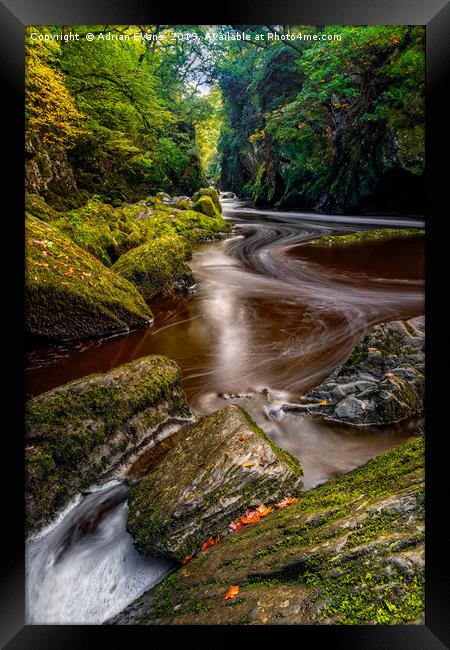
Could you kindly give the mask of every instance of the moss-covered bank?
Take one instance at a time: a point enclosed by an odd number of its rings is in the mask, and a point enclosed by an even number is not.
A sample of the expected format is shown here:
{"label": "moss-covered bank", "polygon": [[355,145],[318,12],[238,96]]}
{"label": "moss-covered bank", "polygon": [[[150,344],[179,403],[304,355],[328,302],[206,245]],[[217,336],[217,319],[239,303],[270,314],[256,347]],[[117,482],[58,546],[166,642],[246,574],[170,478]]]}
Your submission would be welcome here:
{"label": "moss-covered bank", "polygon": [[207,202],[209,206],[198,206],[192,210],[190,201],[182,202],[182,208],[167,203],[163,196],[151,197],[133,204],[124,204],[117,207],[104,203],[95,196],[80,208],[65,212],[58,212],[46,204],[42,198],[36,195],[26,195],[26,206],[29,213],[59,229],[79,247],[92,254],[107,266],[111,266],[123,254],[136,247],[165,235],[180,236],[189,242],[206,240],[223,237],[231,231],[231,225],[220,216],[220,211],[208,195],[198,197]]}
{"label": "moss-covered bank", "polygon": [[385,228],[387,229],[367,230],[359,231],[348,234],[325,235],[315,239],[307,243],[318,246],[329,245],[343,245],[354,244],[360,242],[395,238],[402,237],[424,235],[424,230],[417,228],[411,228],[395,229]]}
{"label": "moss-covered bank", "polygon": [[[424,609],[424,531],[424,441],[418,437],[357,469],[303,495],[298,502],[234,533],[200,555],[135,602],[111,622],[130,624],[388,624],[423,623]],[[225,602],[223,597],[231,585],[239,585],[240,591],[236,598]]]}
{"label": "moss-covered bank", "polygon": [[122,475],[124,462],[140,448],[150,443],[161,427],[169,423],[190,421],[191,416],[181,385],[181,372],[176,363],[162,356],[149,356],[116,368],[104,374],[91,375],[50,391],[30,400],[26,407],[26,502],[27,528],[33,530],[41,525],[79,491],[101,480]]}
{"label": "moss-covered bank", "polygon": [[26,232],[25,323],[27,333],[52,339],[77,339],[114,333],[148,325],[152,319],[152,313],[134,286],[105,267],[94,257],[77,246],[58,229],[28,214],[26,221]]}

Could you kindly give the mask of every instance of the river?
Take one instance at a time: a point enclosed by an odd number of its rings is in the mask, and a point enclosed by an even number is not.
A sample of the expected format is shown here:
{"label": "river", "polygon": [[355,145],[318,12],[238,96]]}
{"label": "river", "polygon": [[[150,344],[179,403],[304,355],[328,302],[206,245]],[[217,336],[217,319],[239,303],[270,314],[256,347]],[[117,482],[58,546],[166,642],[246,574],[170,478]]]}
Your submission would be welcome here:
{"label": "river", "polygon": [[[31,396],[93,372],[105,371],[146,354],[163,354],[177,361],[183,371],[183,385],[193,410],[201,416],[231,403],[241,403],[274,441],[301,459],[306,489],[365,463],[368,459],[404,442],[415,430],[417,420],[361,432],[351,428],[314,422],[310,417],[284,413],[279,406],[294,400],[325,377],[345,359],[370,326],[380,322],[424,314],[424,239],[421,235],[382,241],[368,241],[349,247],[313,247],[307,242],[319,235],[378,227],[424,226],[420,220],[404,217],[350,217],[251,209],[241,202],[223,200],[224,216],[235,224],[233,236],[227,240],[196,245],[191,264],[200,289],[192,297],[168,296],[151,301],[156,320],[150,328],[108,338],[32,347],[27,354],[27,394]],[[170,564],[137,556],[126,530],[126,487],[115,483],[77,498],[52,526],[27,542],[27,617],[29,622],[98,623],[111,616],[167,574]]]}

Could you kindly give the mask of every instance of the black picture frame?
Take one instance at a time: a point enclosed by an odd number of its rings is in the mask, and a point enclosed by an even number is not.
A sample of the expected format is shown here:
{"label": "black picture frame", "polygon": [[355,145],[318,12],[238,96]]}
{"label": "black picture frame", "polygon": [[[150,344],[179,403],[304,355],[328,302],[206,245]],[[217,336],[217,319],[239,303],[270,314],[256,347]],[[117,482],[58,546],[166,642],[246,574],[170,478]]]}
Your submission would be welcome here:
{"label": "black picture frame", "polygon": [[[90,648],[111,640],[116,644],[144,643],[156,646],[191,642],[198,647],[218,648],[252,644],[267,645],[291,643],[298,647],[313,643],[324,647],[364,650],[438,650],[450,646],[450,582],[449,575],[446,496],[448,455],[446,444],[448,432],[438,419],[445,410],[448,392],[445,379],[439,379],[439,366],[446,368],[445,355],[448,338],[446,322],[438,308],[446,305],[446,297],[436,280],[446,268],[444,253],[439,253],[438,245],[450,240],[444,231],[448,214],[449,177],[447,172],[449,104],[446,92],[450,79],[450,5],[443,0],[374,0],[364,3],[353,0],[303,0],[297,4],[290,0],[259,0],[257,4],[233,1],[202,11],[190,5],[181,10],[171,6],[134,0],[65,0],[3,0],[0,4],[0,40],[3,107],[7,111],[2,123],[3,145],[1,155],[6,162],[3,191],[5,211],[2,247],[4,254],[13,253],[4,274],[5,326],[3,358],[10,357],[6,364],[3,413],[9,416],[3,431],[7,449],[3,457],[3,576],[1,582],[0,644],[12,650],[24,649]],[[427,59],[426,150],[427,186],[426,282],[427,357],[426,406],[427,430],[426,457],[426,621],[424,626],[247,626],[236,630],[233,626],[151,627],[127,626],[24,626],[24,529],[23,402],[24,388],[22,358],[18,350],[23,350],[23,234],[24,190],[23,186],[24,28],[27,24],[133,24],[157,22],[168,24],[361,24],[426,24]]]}

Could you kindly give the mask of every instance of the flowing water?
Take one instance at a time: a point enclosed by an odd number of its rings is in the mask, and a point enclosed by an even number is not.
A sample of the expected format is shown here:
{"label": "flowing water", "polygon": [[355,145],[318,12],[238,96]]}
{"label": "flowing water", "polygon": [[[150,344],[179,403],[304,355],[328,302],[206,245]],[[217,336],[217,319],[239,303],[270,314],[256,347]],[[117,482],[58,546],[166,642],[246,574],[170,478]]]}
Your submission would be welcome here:
{"label": "flowing water", "polygon": [[[315,237],[332,232],[349,232],[363,228],[421,226],[420,220],[400,217],[350,217],[256,210],[237,202],[224,201],[224,215],[235,223],[235,233],[230,239],[196,246],[191,265],[201,288],[193,297],[170,296],[156,299],[150,303],[156,319],[151,327],[114,337],[72,343],[32,347],[27,357],[27,393],[32,396],[83,375],[106,370],[145,355],[158,353],[175,359],[183,370],[183,385],[194,412],[206,414],[231,403],[238,403],[245,407],[273,440],[299,457],[304,468],[306,489],[358,466],[377,455],[405,441],[415,431],[418,421],[364,430],[315,422],[310,417],[282,413],[280,405],[294,400],[319,382],[344,360],[369,327],[380,322],[424,314],[424,244],[422,235],[384,241],[368,241],[347,247],[315,247],[307,244]],[[119,610],[166,574],[170,566],[155,560],[145,560],[136,554],[126,530],[126,489],[123,484],[83,497],[44,534],[29,541],[27,566],[28,618],[30,622],[100,622]]]}

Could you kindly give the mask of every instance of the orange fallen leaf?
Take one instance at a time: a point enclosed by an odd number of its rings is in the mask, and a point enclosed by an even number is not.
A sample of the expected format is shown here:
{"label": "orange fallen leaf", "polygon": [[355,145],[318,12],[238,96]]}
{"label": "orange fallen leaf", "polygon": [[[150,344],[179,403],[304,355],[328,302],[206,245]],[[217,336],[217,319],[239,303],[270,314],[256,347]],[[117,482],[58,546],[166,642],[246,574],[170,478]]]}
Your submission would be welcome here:
{"label": "orange fallen leaf", "polygon": [[371,352],[379,352],[378,348],[374,347],[368,347],[368,351]]}
{"label": "orange fallen leaf", "polygon": [[248,468],[253,466],[254,464],[255,463],[248,462],[246,463],[244,463],[243,466],[244,468]]}
{"label": "orange fallen leaf", "polygon": [[244,515],[239,518],[239,521],[245,525],[251,524],[257,522],[261,517],[261,513],[255,510],[255,511],[246,510],[244,514]]}
{"label": "orange fallen leaf", "polygon": [[65,274],[67,277],[71,277],[73,275],[74,271],[75,270],[71,267]]}
{"label": "orange fallen leaf", "polygon": [[239,593],[240,589],[238,585],[234,585],[228,590],[224,597],[224,601],[228,600],[233,598]]}
{"label": "orange fallen leaf", "polygon": [[391,40],[391,41],[393,44],[397,44],[399,41],[399,39],[396,35],[392,35]]}
{"label": "orange fallen leaf", "polygon": [[274,509],[270,507],[266,507],[264,504],[260,504],[256,509],[257,511],[260,515],[262,517],[266,516],[272,512],[274,512]]}
{"label": "orange fallen leaf", "polygon": [[240,435],[236,438],[240,441],[243,441],[247,438],[243,435]]}
{"label": "orange fallen leaf", "polygon": [[182,560],[182,564],[184,565],[188,563],[192,558],[194,556],[190,555],[188,555]]}
{"label": "orange fallen leaf", "polygon": [[322,406],[326,406],[328,403],[328,401],[326,400],[322,400],[318,403]]}
{"label": "orange fallen leaf", "polygon": [[229,524],[228,528],[233,531],[236,531],[242,528],[243,528],[244,524],[239,519],[237,520],[230,523],[232,524]]}
{"label": "orange fallen leaf", "polygon": [[282,509],[298,501],[298,498],[292,497],[286,497],[280,502],[276,504],[276,508]]}
{"label": "orange fallen leaf", "polygon": [[217,535],[216,539],[214,539],[210,536],[207,541],[202,544],[201,550],[204,551],[211,546],[216,544],[218,543],[220,539],[220,535]]}

